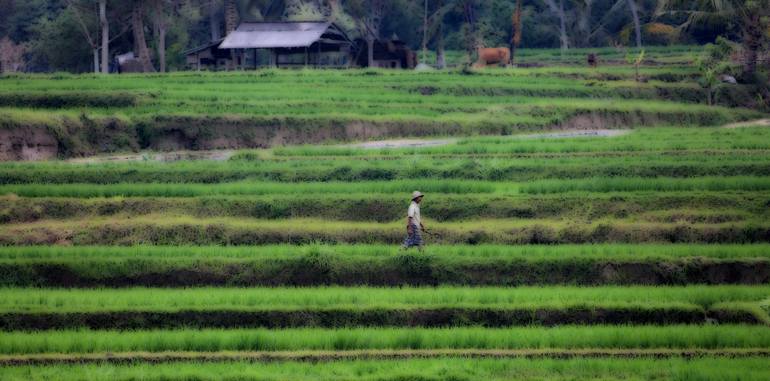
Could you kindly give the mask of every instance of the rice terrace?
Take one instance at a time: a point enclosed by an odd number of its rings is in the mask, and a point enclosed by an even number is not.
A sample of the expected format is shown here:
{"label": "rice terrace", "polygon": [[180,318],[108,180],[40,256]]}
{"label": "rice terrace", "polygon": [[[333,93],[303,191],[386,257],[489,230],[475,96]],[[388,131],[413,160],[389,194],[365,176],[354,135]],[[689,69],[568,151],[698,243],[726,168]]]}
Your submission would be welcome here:
{"label": "rice terrace", "polygon": [[770,5],[769,1],[585,0],[0,0],[0,380],[172,380],[481,381],[491,380],[770,381]]}

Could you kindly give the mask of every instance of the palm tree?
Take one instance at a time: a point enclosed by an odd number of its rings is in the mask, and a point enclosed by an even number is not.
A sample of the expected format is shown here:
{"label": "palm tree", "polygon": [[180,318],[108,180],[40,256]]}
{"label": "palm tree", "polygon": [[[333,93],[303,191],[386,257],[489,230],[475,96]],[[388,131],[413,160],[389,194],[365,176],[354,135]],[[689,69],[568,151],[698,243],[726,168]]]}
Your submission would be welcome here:
{"label": "palm tree", "polygon": [[658,14],[687,14],[687,19],[680,27],[685,28],[709,17],[717,16],[729,20],[733,20],[739,28],[742,35],[742,43],[744,50],[744,70],[748,76],[753,76],[756,71],[759,52],[766,40],[766,32],[768,28],[768,19],[770,15],[770,0],[659,0]]}

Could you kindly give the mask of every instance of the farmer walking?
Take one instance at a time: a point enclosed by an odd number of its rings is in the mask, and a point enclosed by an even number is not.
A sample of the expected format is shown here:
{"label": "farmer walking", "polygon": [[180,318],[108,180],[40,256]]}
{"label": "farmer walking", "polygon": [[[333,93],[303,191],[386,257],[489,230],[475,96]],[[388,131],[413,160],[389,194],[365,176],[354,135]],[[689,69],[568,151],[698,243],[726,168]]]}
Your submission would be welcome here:
{"label": "farmer walking", "polygon": [[421,251],[423,247],[422,233],[425,229],[421,221],[420,208],[420,204],[424,196],[421,192],[415,190],[412,194],[412,200],[407,212],[407,237],[402,247],[403,249],[407,249],[411,247],[417,247]]}

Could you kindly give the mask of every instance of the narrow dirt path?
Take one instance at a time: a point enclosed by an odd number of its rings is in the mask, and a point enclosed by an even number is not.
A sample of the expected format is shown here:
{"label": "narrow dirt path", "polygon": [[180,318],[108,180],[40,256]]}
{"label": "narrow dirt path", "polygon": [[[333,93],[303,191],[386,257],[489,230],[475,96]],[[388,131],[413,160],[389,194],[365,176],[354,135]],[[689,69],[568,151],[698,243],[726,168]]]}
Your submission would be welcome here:
{"label": "narrow dirt path", "polygon": [[392,148],[410,148],[431,147],[447,145],[457,142],[458,139],[454,138],[449,138],[445,139],[408,139],[388,140],[372,141],[347,145],[346,147],[373,149]]}
{"label": "narrow dirt path", "polygon": [[[456,138],[448,138],[446,139],[407,139],[385,140],[373,141],[343,145],[345,147],[372,149],[395,148],[414,148],[442,146],[455,143],[460,139]],[[612,137],[626,135],[633,130],[611,129],[596,129],[576,130],[562,130],[551,132],[528,134],[510,135],[509,138],[514,139],[550,139],[589,137]]]}
{"label": "narrow dirt path", "polygon": [[725,128],[730,129],[750,127],[770,127],[770,118],[762,119],[744,122],[734,123],[728,124],[721,127]]}
{"label": "narrow dirt path", "polygon": [[611,137],[622,136],[630,133],[633,130],[627,129],[589,129],[585,130],[563,130],[555,132],[551,132],[520,135],[513,135],[512,138],[525,139],[535,139],[550,138],[554,139],[565,138],[592,137]]}
{"label": "narrow dirt path", "polygon": [[[100,155],[81,158],[68,159],[67,162],[84,164],[97,163],[144,161],[171,162],[182,160],[202,160],[227,161],[237,150],[204,150],[198,151],[184,150],[182,151],[156,152],[145,152],[109,155]],[[372,141],[342,145],[344,147],[371,149],[400,148],[417,148],[443,146],[455,143],[461,139],[455,138],[444,138],[440,139],[401,139]],[[630,133],[632,130],[602,129],[588,129],[586,130],[562,130],[551,132],[515,135],[511,135],[510,139],[550,139],[589,137],[609,137],[620,136]],[[770,124],[770,119],[766,120]]]}

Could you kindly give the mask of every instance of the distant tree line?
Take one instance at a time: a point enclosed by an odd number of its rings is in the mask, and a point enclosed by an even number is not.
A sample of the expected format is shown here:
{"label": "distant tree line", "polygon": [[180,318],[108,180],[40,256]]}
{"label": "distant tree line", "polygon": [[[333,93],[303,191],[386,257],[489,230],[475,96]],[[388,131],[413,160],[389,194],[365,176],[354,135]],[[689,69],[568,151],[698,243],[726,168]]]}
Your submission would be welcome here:
{"label": "distant tree line", "polygon": [[147,71],[164,71],[180,69],[184,64],[183,50],[222,38],[242,21],[333,20],[353,37],[365,39],[371,48],[374,39],[396,35],[414,49],[423,48],[436,51],[436,64],[443,67],[446,50],[465,50],[470,57],[479,46],[507,46],[523,48],[560,48],[564,50],[581,47],[618,46],[641,47],[648,45],[713,42],[719,36],[741,44],[745,69],[753,73],[762,62],[762,54],[767,50],[770,31],[770,0],[251,0],[0,0],[0,70],[107,72],[115,55],[133,51]]}

